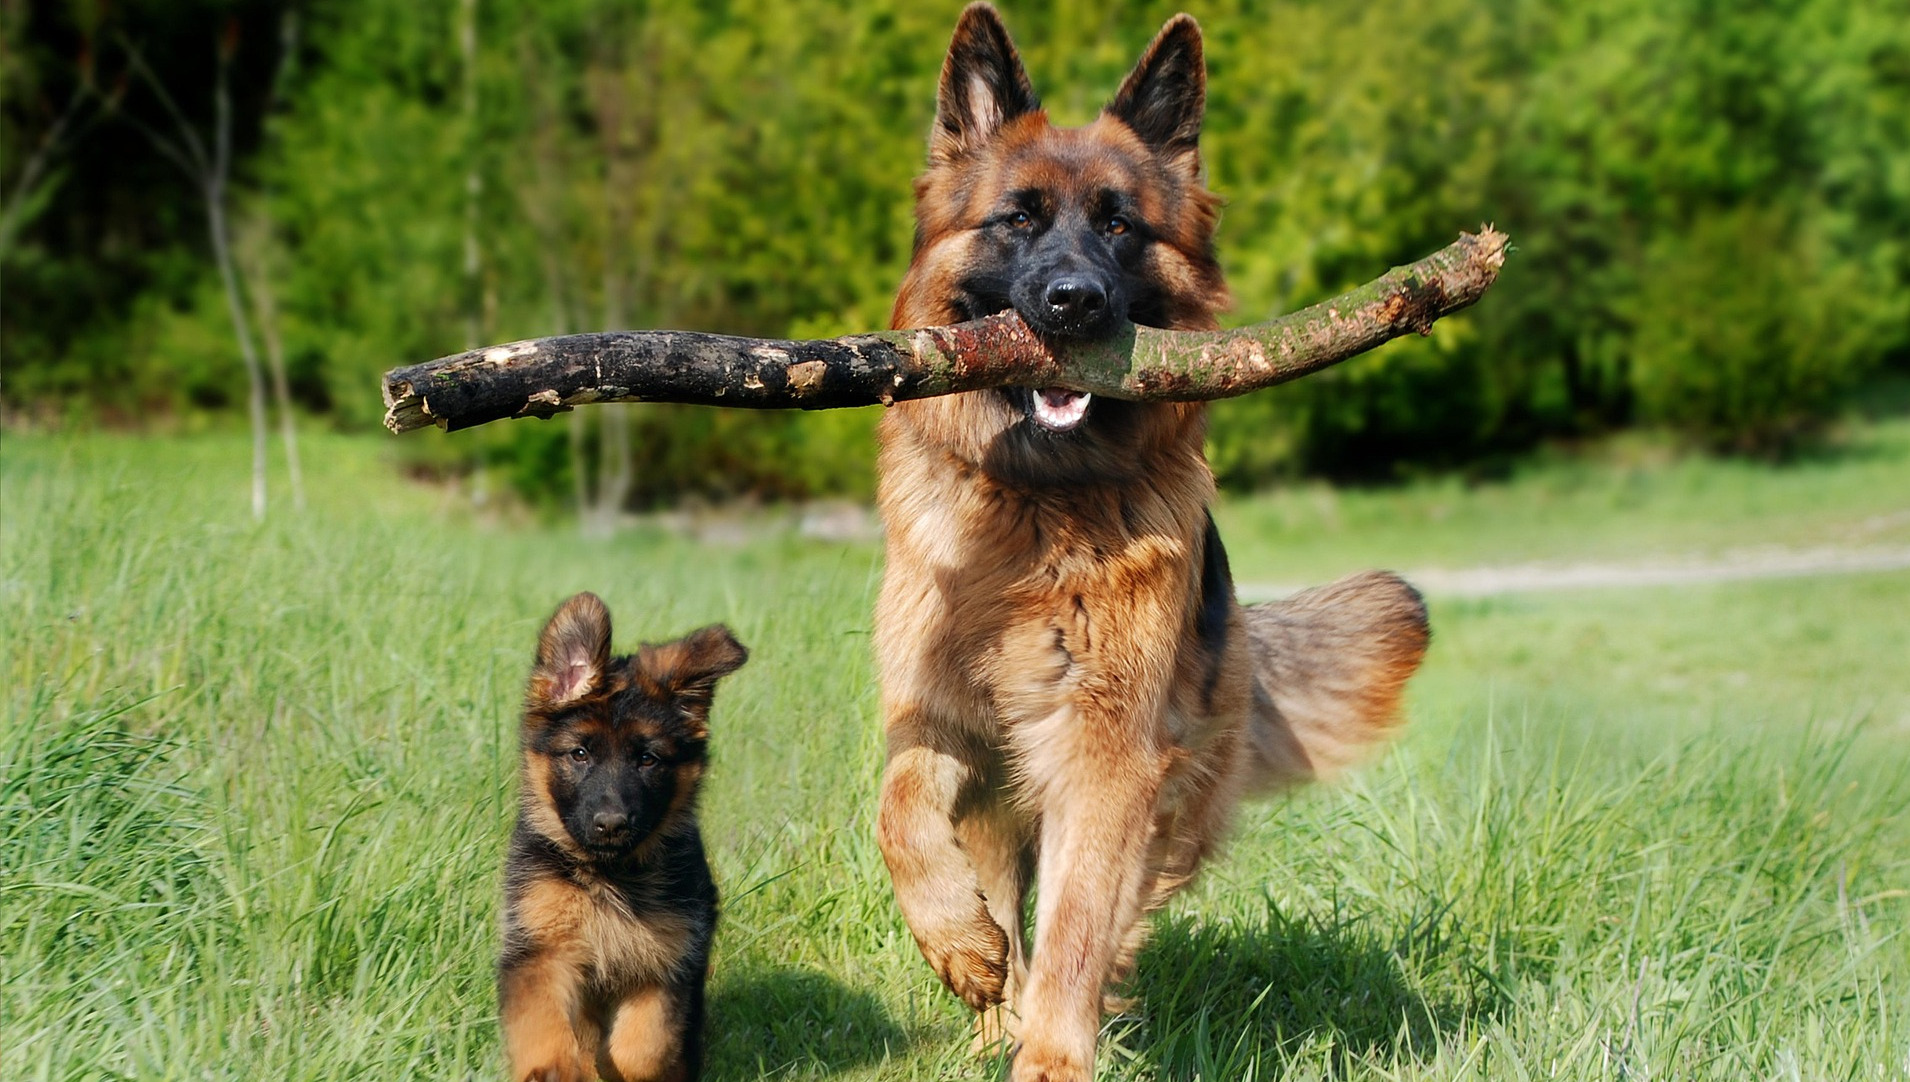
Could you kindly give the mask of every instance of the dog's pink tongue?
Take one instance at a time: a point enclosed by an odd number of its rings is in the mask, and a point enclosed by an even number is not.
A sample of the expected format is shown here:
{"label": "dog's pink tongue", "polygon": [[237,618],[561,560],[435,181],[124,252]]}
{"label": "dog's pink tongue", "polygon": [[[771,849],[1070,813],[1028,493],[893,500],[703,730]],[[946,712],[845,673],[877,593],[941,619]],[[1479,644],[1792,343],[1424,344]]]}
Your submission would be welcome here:
{"label": "dog's pink tongue", "polygon": [[1034,402],[1036,419],[1050,429],[1065,430],[1077,426],[1085,416],[1091,396],[1087,393],[1057,388],[1042,388],[1035,391]]}

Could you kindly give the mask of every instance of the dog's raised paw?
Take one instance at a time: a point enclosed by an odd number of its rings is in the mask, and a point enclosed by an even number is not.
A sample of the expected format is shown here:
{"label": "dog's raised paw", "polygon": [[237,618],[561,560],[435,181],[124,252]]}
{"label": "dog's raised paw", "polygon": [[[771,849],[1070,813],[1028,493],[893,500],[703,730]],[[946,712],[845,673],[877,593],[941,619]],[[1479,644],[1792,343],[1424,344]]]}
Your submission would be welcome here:
{"label": "dog's raised paw", "polygon": [[1001,929],[984,915],[983,919],[964,928],[963,934],[945,940],[939,949],[925,950],[938,974],[948,988],[974,1010],[980,1012],[1002,1002],[1007,976],[1007,940]]}

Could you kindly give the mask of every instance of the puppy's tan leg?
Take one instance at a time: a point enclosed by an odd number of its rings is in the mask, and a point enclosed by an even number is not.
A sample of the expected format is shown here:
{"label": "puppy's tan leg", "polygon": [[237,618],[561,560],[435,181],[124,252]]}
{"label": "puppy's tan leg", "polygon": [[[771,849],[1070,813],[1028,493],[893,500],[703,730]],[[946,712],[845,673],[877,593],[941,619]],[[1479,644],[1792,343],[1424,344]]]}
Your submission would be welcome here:
{"label": "puppy's tan leg", "polygon": [[608,1036],[598,1054],[598,1068],[603,1078],[616,1082],[684,1082],[689,1076],[683,1057],[680,1012],[662,987],[641,988],[617,1005],[610,1022]]}
{"label": "puppy's tan leg", "polygon": [[978,1012],[1001,1001],[1007,974],[1008,939],[987,908],[976,869],[958,840],[955,823],[958,803],[982,779],[970,752],[947,740],[915,710],[891,714],[889,758],[882,785],[876,834],[891,876],[898,904],[922,953],[950,989]]}
{"label": "puppy's tan leg", "polygon": [[578,969],[569,959],[548,955],[525,960],[500,980],[501,1019],[511,1077],[516,1082],[585,1082],[595,1075],[579,1034]]}
{"label": "puppy's tan leg", "polygon": [[[1105,730],[1081,742],[1065,772],[1051,774],[1041,796],[1042,818],[1035,945],[1020,1009],[1019,1049],[1013,1072],[1014,1082],[1086,1082],[1091,1076],[1104,986],[1120,950],[1141,913],[1161,767],[1143,743],[1114,738]],[[1087,731],[1095,727],[1084,718],[1071,724]]]}

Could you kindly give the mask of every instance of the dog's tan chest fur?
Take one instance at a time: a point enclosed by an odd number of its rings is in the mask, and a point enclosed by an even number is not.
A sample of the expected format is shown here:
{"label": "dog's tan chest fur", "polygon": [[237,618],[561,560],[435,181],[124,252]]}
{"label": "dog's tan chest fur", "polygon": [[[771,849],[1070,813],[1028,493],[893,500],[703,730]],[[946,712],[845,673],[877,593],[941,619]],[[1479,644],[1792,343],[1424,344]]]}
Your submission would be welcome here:
{"label": "dog's tan chest fur", "polygon": [[[1140,622],[1179,629],[1191,619],[1188,600],[1198,596],[1198,553],[1212,481],[1196,454],[1162,453],[1158,465],[1130,486],[1092,485],[1069,491],[1016,489],[951,456],[910,452],[885,471],[881,503],[888,534],[888,568],[878,610],[878,652],[886,674],[908,673],[909,693],[939,700],[933,705],[987,729],[1047,715],[1094,684],[1121,677],[1108,669],[1135,664],[1134,658],[1106,649],[1118,628]],[[1158,593],[1157,611],[1137,612]],[[1164,581],[1175,584],[1169,591],[1152,588]]]}

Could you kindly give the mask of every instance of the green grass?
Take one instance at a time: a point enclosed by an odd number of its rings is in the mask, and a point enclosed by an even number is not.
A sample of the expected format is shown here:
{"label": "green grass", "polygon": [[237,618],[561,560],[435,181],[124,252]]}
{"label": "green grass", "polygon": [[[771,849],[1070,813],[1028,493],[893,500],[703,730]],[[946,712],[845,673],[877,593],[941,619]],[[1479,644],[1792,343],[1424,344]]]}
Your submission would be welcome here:
{"label": "green grass", "polygon": [[[308,438],[313,507],[255,527],[245,516],[240,441],[6,435],[0,447],[0,603],[8,643],[0,753],[0,1079],[368,1079],[500,1077],[491,985],[499,865],[512,811],[514,709],[539,623],[563,596],[588,587],[610,601],[622,646],[724,619],[754,653],[719,698],[704,818],[726,903],[713,982],[712,1077],[991,1078],[998,1068],[966,1059],[965,1014],[922,964],[894,910],[869,822],[882,748],[866,636],[880,549],[770,536],[719,546],[641,530],[602,541],[472,508],[465,495],[397,480],[378,441]],[[1396,750],[1346,781],[1247,807],[1229,853],[1161,919],[1135,984],[1136,1008],[1107,1025],[1104,1075],[1123,1078],[1894,1079],[1910,1074],[1910,781],[1910,573],[1434,601],[1435,648],[1411,695],[1414,723]],[[1307,488],[1233,504],[1221,516],[1242,580],[1318,580],[1350,569],[1727,549],[1747,543],[1901,542],[1910,501],[1910,424],[1889,421],[1856,431],[1843,453],[1779,469],[1681,459],[1542,464],[1501,483],[1344,492]]]}
{"label": "green grass", "polygon": [[1524,463],[1506,479],[1482,484],[1451,475],[1402,488],[1338,489],[1314,482],[1233,503],[1218,517],[1236,562],[1277,581],[1303,580],[1344,567],[1397,563],[1419,567],[1454,567],[1545,560],[1631,561],[1654,556],[1718,553],[1769,546],[1910,546],[1910,423],[1899,420],[1855,425],[1835,447],[1781,466],[1676,455],[1660,437],[1634,433],[1575,457],[1542,457]]}

